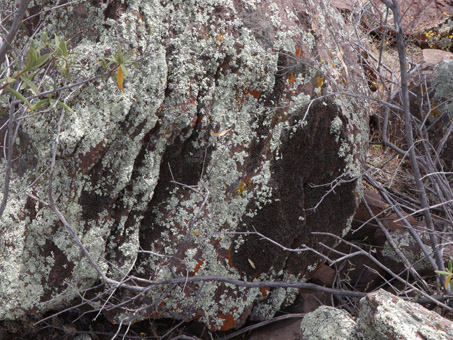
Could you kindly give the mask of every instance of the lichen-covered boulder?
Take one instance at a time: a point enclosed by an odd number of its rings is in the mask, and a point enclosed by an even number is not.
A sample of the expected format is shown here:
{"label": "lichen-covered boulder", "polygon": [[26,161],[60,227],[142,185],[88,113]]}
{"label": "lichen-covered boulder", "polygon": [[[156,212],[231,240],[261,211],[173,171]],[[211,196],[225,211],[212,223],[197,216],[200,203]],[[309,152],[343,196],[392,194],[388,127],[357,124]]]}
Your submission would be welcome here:
{"label": "lichen-covered boulder", "polygon": [[307,314],[301,323],[301,340],[320,340],[324,339],[347,340],[414,340],[418,339],[447,340],[453,338],[453,323],[434,312],[430,311],[418,304],[405,301],[382,289],[368,294],[360,300],[360,308],[358,316],[355,321],[348,312],[331,307],[325,306],[320,307],[315,311]]}
{"label": "lichen-covered boulder", "polygon": [[302,321],[300,325],[301,335],[300,340],[353,340],[352,335],[354,331],[356,323],[347,311],[328,306],[322,306],[314,311],[307,314]]}
{"label": "lichen-covered boulder", "polygon": [[[399,249],[413,266],[415,270],[422,275],[429,275],[433,273],[434,269],[427,259],[414,238],[401,221],[396,214],[391,214],[386,224],[389,226],[388,231],[393,241]],[[379,261],[396,273],[402,272],[406,269],[402,261],[381,231],[377,231],[376,234],[381,234],[380,238],[385,240],[382,246],[377,252],[376,256]],[[432,254],[432,249],[430,245],[429,235],[427,231],[426,223],[423,221],[411,223],[414,230],[418,233],[428,252]],[[453,245],[445,241],[442,248],[442,257],[446,263],[453,255]],[[436,225],[439,229],[438,233],[442,235],[450,235],[453,228],[441,221],[435,220]],[[413,219],[410,215],[408,219],[410,223]],[[396,223],[392,220],[399,220]]]}
{"label": "lichen-covered boulder", "polygon": [[[108,277],[120,280],[128,274],[154,281],[199,275],[213,275],[246,280],[302,280],[320,261],[312,252],[289,253],[255,235],[243,234],[256,230],[286,247],[317,247],[320,237],[311,232],[321,231],[344,235],[349,227],[360,195],[360,165],[367,136],[365,106],[340,91],[361,93],[366,87],[352,50],[340,42],[347,28],[328,0],[306,1],[295,0],[255,1],[232,0],[168,1],[111,1],[105,5],[83,0],[62,12],[50,12],[47,30],[74,37],[74,50],[82,56],[83,67],[77,75],[89,77],[98,69],[97,59],[112,52],[118,43],[138,56],[138,68],[130,67],[122,93],[111,79],[105,83],[98,80],[83,86],[69,104],[77,114],[66,114],[62,126],[52,189],[58,207],[91,255]],[[12,195],[2,219],[0,241],[0,319],[15,319],[27,314],[58,308],[74,296],[76,291],[91,287],[99,277],[56,216],[46,207],[48,167],[59,116],[54,111],[23,121],[12,183]],[[172,317],[188,320],[196,318],[214,330],[227,330],[241,325],[249,315],[256,319],[266,319],[295,298],[296,290],[247,288],[211,281],[202,283],[188,282],[181,286],[158,285],[126,304],[104,313],[114,322],[139,320],[150,317]],[[127,301],[135,292],[118,290],[113,301]],[[322,238],[324,243],[333,245],[334,240]]]}
{"label": "lichen-covered boulder", "polygon": [[418,304],[405,301],[383,290],[378,291],[370,294],[360,300],[360,313],[357,322],[354,336],[358,339],[363,340],[369,339],[382,340],[413,340],[420,339],[445,340],[452,339],[453,335],[453,323],[434,312],[430,311]]}

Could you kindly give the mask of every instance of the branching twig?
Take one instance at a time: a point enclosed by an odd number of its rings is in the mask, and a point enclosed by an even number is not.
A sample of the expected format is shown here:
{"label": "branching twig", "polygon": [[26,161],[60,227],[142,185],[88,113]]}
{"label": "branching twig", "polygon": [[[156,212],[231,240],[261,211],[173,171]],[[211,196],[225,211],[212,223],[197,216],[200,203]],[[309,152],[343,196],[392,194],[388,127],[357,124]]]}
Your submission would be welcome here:
{"label": "branching twig", "polygon": [[6,54],[11,47],[11,44],[20,26],[25,15],[25,12],[31,0],[22,0],[19,5],[16,16],[3,42],[0,41],[2,43],[0,49],[0,66],[3,62]]}

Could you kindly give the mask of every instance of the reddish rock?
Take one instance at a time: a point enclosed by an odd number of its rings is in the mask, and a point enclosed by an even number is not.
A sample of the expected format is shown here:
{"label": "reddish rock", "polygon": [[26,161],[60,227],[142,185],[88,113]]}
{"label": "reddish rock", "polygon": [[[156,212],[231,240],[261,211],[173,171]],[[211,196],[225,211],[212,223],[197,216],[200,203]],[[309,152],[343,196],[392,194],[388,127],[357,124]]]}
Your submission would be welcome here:
{"label": "reddish rock", "polygon": [[437,49],[422,49],[422,58],[419,62],[421,65],[421,70],[423,74],[429,79],[427,80],[432,79],[434,74],[433,70],[435,66],[444,61],[453,60],[453,53]]}
{"label": "reddish rock", "polygon": [[332,6],[341,11],[351,12],[357,5],[357,2],[354,0],[331,0],[331,2]]}
{"label": "reddish rock", "polygon": [[[362,201],[359,205],[353,220],[351,229],[348,233],[345,238],[348,240],[359,240],[364,241],[374,234],[378,226],[375,221],[369,213],[367,207]],[[386,206],[384,202],[378,193],[368,189],[364,189],[364,195],[363,200],[367,203],[373,214],[381,219],[386,208]]]}
{"label": "reddish rock", "polygon": [[324,264],[325,265],[320,265],[318,269],[313,274],[310,279],[311,282],[322,286],[332,286],[334,282],[336,274],[335,269],[329,266]]}
{"label": "reddish rock", "polygon": [[285,320],[273,323],[269,325],[260,328],[252,332],[252,333],[248,339],[251,340],[267,340],[272,339],[279,340],[277,339],[292,340],[300,340],[300,319],[294,319]]}

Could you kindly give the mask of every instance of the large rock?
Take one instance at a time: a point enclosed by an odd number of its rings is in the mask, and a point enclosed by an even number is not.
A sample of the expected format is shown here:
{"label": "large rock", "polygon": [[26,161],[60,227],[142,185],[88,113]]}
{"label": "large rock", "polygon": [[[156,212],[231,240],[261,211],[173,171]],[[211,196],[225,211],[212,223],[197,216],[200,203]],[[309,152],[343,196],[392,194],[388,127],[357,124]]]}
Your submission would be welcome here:
{"label": "large rock", "polygon": [[356,323],[347,311],[328,306],[322,306],[312,312],[307,314],[302,321],[300,325],[301,333],[301,340],[352,340],[352,335],[354,331]]}
{"label": "large rock", "polygon": [[415,340],[419,339],[448,340],[453,338],[453,323],[437,314],[415,303],[405,301],[383,290],[379,290],[361,299],[359,317],[355,320],[345,311],[330,307],[324,306],[306,315],[301,323],[301,340],[321,340],[325,339],[346,340]]}
{"label": "large rock", "polygon": [[[60,210],[106,275],[119,281],[128,273],[150,280],[209,275],[248,280],[302,280],[320,261],[310,252],[291,255],[257,236],[234,233],[256,230],[287,247],[317,246],[319,238],[310,232],[323,231],[343,235],[347,232],[360,195],[360,164],[367,135],[365,107],[347,96],[329,96],[310,103],[321,94],[339,90],[328,79],[333,80],[347,90],[359,93],[367,87],[356,65],[357,57],[335,32],[345,32],[346,26],[327,0],[309,1],[292,0],[266,1],[131,1],[110,1],[108,6],[86,1],[67,11],[50,13],[48,30],[76,37],[74,51],[81,54],[84,67],[77,76],[92,76],[98,67],[97,59],[114,52],[118,41],[125,51],[132,49],[139,59],[139,68],[130,67],[123,94],[112,80],[88,83],[70,103],[77,114],[67,114],[63,123],[54,176],[53,195]],[[76,291],[91,287],[99,278],[58,218],[46,207],[48,171],[51,145],[56,135],[58,116],[54,111],[23,121],[11,189],[12,195],[2,219],[0,242],[0,319],[16,319],[28,314],[59,308],[74,296]],[[218,282],[188,283],[180,286],[158,285],[122,307],[105,313],[114,322],[139,320],[150,317],[172,317],[188,320],[196,318],[214,330],[226,330],[241,325],[250,314],[256,319],[268,318],[295,298],[296,290],[248,289]],[[134,296],[134,292],[119,290],[110,302],[121,301]],[[323,239],[324,244],[333,245],[333,240]],[[143,306],[138,313],[129,312]]]}
{"label": "large rock", "polygon": [[[427,259],[414,238],[402,222],[401,220],[396,223],[390,220],[399,220],[395,213],[388,218],[390,218],[388,231],[393,241],[401,252],[408,260],[417,272],[422,275],[429,275],[433,273],[433,267]],[[385,240],[383,245],[377,252],[376,256],[379,261],[390,269],[395,273],[399,273],[406,269],[404,265],[392,246],[389,241]],[[445,264],[453,255],[453,246],[448,240],[453,228],[441,221],[435,220],[434,222],[438,230],[435,232],[439,235],[442,235],[441,241],[443,241],[442,254]],[[430,242],[428,230],[424,221],[416,223],[411,223],[412,227],[420,236],[420,238],[426,248],[428,253],[432,254],[432,248]],[[386,237],[379,230],[376,234],[380,233],[383,240]],[[410,217],[407,221],[411,222]]]}
{"label": "large rock", "polygon": [[418,304],[405,301],[383,290],[378,291],[370,294],[360,300],[360,312],[356,327],[355,336],[359,339],[363,340],[367,339],[382,340],[414,340],[418,339],[447,340],[453,338],[453,323],[434,312],[430,311]]}

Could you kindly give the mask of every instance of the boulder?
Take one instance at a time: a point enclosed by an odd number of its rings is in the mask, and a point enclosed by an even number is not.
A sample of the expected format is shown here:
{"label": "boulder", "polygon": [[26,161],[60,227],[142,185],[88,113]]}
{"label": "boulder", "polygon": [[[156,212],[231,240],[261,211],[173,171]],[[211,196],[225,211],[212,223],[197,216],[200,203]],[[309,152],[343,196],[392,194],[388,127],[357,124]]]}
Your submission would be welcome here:
{"label": "boulder", "polygon": [[317,310],[306,315],[301,323],[301,340],[321,340],[325,339],[346,340],[414,340],[418,339],[447,340],[453,338],[453,322],[442,317],[438,314],[415,303],[405,301],[382,289],[368,294],[360,300],[360,310],[355,321],[346,311],[326,306],[319,307]]}
{"label": "boulder", "polygon": [[347,311],[328,306],[322,306],[312,312],[307,314],[302,321],[300,325],[301,335],[301,340],[352,340],[352,334],[355,328],[356,323]]}
{"label": "boulder", "polygon": [[358,6],[362,4],[360,3],[355,0],[331,0],[331,2],[332,6],[338,10],[348,13],[353,11]]}
{"label": "boulder", "polygon": [[453,338],[453,322],[442,317],[438,314],[425,308],[418,304],[405,301],[383,290],[380,290],[369,294],[360,300],[360,310],[355,331],[355,338],[363,340],[367,339],[382,340],[414,340],[418,339],[447,340]]}
{"label": "boulder", "polygon": [[421,70],[426,77],[431,78],[434,76],[434,67],[444,61],[453,60],[453,53],[437,49],[422,49],[422,58],[419,62],[421,65]]}
{"label": "boulder", "polygon": [[[68,103],[76,113],[64,116],[58,147],[52,191],[57,206],[105,275],[118,281],[129,275],[146,280],[156,281],[205,275],[252,281],[270,280],[301,281],[321,261],[313,252],[289,253],[259,237],[242,233],[257,231],[286,247],[317,246],[321,238],[311,232],[322,231],[343,235],[347,232],[361,194],[360,167],[367,135],[366,106],[347,96],[319,96],[337,89],[329,79],[355,93],[365,92],[366,83],[356,65],[357,55],[334,34],[346,30],[342,19],[327,0],[307,1],[292,0],[260,1],[186,1],[176,2],[131,0],[107,2],[85,1],[66,11],[50,11],[47,28],[56,34],[75,36],[73,50],[82,57],[83,67],[76,76],[89,77],[98,70],[98,59],[115,51],[119,42],[124,51],[132,51],[138,59],[138,67],[130,66],[121,92],[114,79],[97,80],[84,85]],[[50,155],[58,124],[58,114],[51,111],[23,121],[11,185],[12,194],[1,220],[0,249],[0,319],[15,319],[68,305],[78,293],[99,283],[99,277],[59,219],[47,206]],[[169,317],[185,320],[197,319],[213,330],[227,330],[242,325],[249,316],[258,320],[272,317],[277,310],[293,301],[298,291],[291,289],[246,288],[213,281],[189,282],[179,285],[157,284],[141,295],[124,289],[116,290],[113,299],[93,301],[92,307],[124,301],[121,306],[104,310],[105,316],[114,323],[134,322],[152,317]],[[333,247],[334,239],[322,240]]]}
{"label": "boulder", "polygon": [[289,320],[285,320],[278,322],[259,328],[251,333],[249,340],[276,340],[280,339],[291,340],[300,340],[300,320],[294,319]]}
{"label": "boulder", "polygon": [[363,200],[359,205],[357,210],[354,216],[351,229],[348,233],[345,238],[348,240],[355,240],[364,241],[369,240],[379,227],[373,218],[368,211],[366,204],[367,204],[375,216],[381,217],[385,211],[386,205],[378,193],[369,189],[364,189]]}
{"label": "boulder", "polygon": [[[400,225],[402,228],[388,228],[389,233],[396,245],[409,261],[417,272],[422,275],[432,275],[434,270],[415,240],[408,230],[402,225],[402,221],[395,223],[391,222],[392,225]],[[404,265],[389,242],[385,240],[383,247],[377,250],[376,256],[379,261],[390,269],[395,273],[399,273],[405,269]],[[448,224],[434,220],[435,224],[438,230],[436,231],[437,235],[444,235],[438,239],[443,242],[442,254],[445,264],[453,255],[453,246],[449,241],[452,229]],[[426,248],[428,253],[432,254],[432,249],[430,245],[429,235],[429,231],[423,220],[419,222],[410,223],[420,237]],[[377,231],[382,239],[386,237],[379,231]],[[397,219],[396,214],[392,218]]]}
{"label": "boulder", "polygon": [[[451,89],[453,88],[452,78],[453,72],[453,53],[436,49],[424,49],[418,61],[420,65],[420,71],[410,78],[410,88],[411,92],[410,101],[410,108],[412,113],[419,119],[425,122],[430,139],[430,143],[436,148],[442,161],[443,170],[449,172],[453,167],[453,136],[450,125],[453,117],[453,108],[450,98]],[[429,94],[429,101],[426,99]],[[445,104],[438,106],[441,103]]]}

